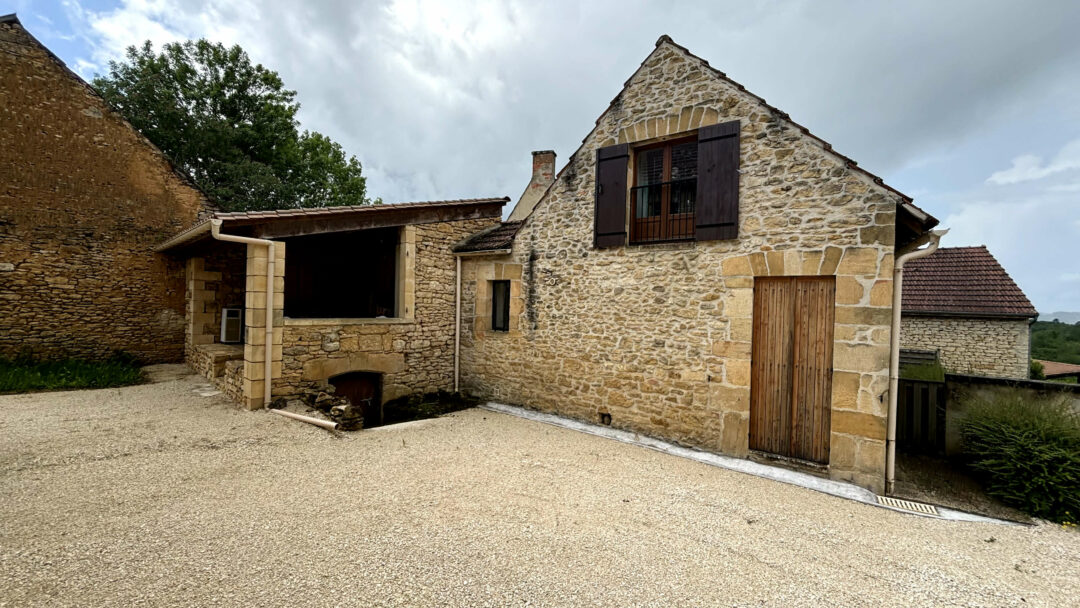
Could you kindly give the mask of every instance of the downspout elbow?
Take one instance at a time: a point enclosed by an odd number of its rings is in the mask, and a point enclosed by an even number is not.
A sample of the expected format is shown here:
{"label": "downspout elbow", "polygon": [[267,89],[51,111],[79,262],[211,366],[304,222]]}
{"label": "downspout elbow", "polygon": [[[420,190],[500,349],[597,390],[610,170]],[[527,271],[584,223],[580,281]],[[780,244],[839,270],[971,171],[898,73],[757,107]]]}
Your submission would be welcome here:
{"label": "downspout elbow", "polygon": [[273,334],[274,288],[276,257],[276,250],[274,240],[225,234],[220,233],[223,222],[220,218],[211,218],[210,223],[211,236],[216,240],[265,246],[267,250],[266,283],[266,300],[264,308],[264,323],[265,329],[264,352],[263,387],[263,406],[270,405],[272,398],[271,394],[274,344]]}

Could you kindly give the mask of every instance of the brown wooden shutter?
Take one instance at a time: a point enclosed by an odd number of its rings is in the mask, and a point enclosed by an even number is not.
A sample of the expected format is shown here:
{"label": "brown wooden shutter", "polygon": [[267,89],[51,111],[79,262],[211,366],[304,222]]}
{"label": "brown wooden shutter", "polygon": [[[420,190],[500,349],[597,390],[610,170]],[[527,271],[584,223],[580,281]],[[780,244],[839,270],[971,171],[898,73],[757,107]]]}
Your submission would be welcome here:
{"label": "brown wooden shutter", "polygon": [[622,246],[626,243],[626,213],[627,171],[629,159],[629,145],[621,144],[597,149],[596,194],[594,229],[594,245],[599,248]]}
{"label": "brown wooden shutter", "polygon": [[700,128],[698,139],[698,177],[696,202],[695,239],[699,241],[710,240],[733,239],[738,237],[740,138],[740,121],[732,121]]}

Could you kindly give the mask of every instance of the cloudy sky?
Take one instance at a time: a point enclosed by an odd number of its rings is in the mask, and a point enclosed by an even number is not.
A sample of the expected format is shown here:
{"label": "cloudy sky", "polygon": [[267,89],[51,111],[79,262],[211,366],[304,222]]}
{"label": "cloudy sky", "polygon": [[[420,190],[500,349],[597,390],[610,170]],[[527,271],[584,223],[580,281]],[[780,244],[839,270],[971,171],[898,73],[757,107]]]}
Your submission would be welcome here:
{"label": "cloudy sky", "polygon": [[1042,312],[1080,311],[1080,25],[1080,2],[911,1],[900,3],[813,0],[773,2],[564,2],[284,0],[0,0],[0,14],[17,11],[24,25],[81,75],[90,78],[131,44],[203,37],[244,47],[255,60],[279,72],[302,104],[301,126],[328,134],[363,162],[371,194],[390,201],[506,195],[516,200],[530,176],[530,150],[554,148],[562,161],[569,156],[660,35],[666,33],[907,194],[951,229],[946,246],[987,244]]}

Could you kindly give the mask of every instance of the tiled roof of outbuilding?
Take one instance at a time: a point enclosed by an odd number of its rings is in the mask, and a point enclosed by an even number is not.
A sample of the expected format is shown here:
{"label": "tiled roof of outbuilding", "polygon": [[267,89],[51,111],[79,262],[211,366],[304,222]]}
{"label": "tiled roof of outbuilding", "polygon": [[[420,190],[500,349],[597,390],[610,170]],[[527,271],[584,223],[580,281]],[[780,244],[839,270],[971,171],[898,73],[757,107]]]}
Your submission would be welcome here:
{"label": "tiled roof of outbuilding", "polygon": [[506,196],[496,198],[482,198],[433,201],[338,206],[278,209],[274,210],[259,210],[215,213],[214,218],[231,221],[242,220],[270,220],[278,218],[296,217],[331,216],[359,213],[365,213],[396,212],[411,209],[433,207],[446,207],[467,206],[490,203],[505,203],[510,200]]}
{"label": "tiled roof of outbuilding", "polygon": [[[319,222],[315,229],[305,232],[309,234],[360,228],[348,227],[348,222],[358,223],[358,218],[367,220],[364,227],[369,227],[379,219],[388,222],[397,218],[397,224],[391,222],[384,225],[399,225],[456,219],[467,219],[471,210],[483,210],[481,217],[494,218],[499,216],[499,210],[510,199],[506,197],[485,198],[381,204],[228,212],[216,212],[157,246],[155,251],[164,251],[189,244],[209,236],[211,222],[216,219],[223,222],[223,230],[239,227],[278,225],[307,220]],[[444,213],[450,217],[431,216],[432,212]],[[269,237],[277,238],[285,235],[275,234]]]}
{"label": "tiled roof of outbuilding", "polygon": [[1035,360],[1043,365],[1043,372],[1046,378],[1075,375],[1080,375],[1080,365],[1044,360]]}
{"label": "tiled roof of outbuilding", "polygon": [[493,228],[486,229],[473,235],[454,248],[455,253],[463,253],[489,251],[509,249],[518,230],[523,222],[519,221],[504,222]]}
{"label": "tiled roof of outbuilding", "polygon": [[903,279],[902,314],[984,317],[1032,318],[1038,314],[1031,302],[985,246],[942,248],[927,257],[913,260],[905,266]]}

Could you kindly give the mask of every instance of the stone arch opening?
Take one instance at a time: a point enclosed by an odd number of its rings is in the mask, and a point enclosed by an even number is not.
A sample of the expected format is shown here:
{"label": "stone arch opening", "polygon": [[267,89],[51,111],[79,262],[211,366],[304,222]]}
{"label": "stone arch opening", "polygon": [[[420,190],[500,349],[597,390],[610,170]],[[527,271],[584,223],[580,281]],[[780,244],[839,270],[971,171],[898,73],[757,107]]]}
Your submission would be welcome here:
{"label": "stone arch opening", "polygon": [[334,388],[336,394],[347,397],[354,407],[358,407],[362,410],[364,428],[369,428],[383,425],[385,419],[382,398],[382,373],[367,371],[351,371],[331,377],[327,380]]}

